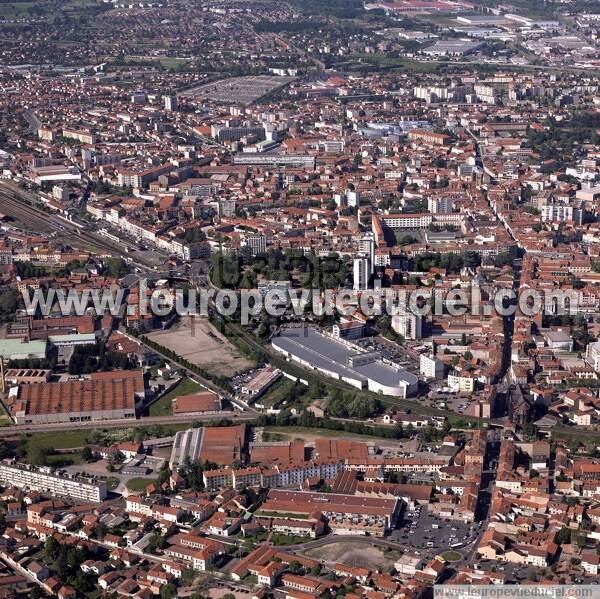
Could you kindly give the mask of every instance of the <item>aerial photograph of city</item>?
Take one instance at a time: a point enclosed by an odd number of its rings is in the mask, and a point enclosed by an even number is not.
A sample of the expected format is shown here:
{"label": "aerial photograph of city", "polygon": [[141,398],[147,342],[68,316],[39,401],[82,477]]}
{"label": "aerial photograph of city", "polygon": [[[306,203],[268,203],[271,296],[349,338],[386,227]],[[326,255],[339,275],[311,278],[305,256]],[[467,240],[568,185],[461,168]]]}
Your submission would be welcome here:
{"label": "aerial photograph of city", "polygon": [[600,0],[0,0],[0,599],[600,599]]}

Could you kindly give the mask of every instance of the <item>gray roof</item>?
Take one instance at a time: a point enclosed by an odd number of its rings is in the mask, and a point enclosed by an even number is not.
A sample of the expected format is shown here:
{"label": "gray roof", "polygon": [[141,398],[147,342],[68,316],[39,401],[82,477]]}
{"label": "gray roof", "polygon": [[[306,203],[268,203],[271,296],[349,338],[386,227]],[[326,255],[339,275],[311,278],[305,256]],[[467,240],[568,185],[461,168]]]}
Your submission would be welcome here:
{"label": "gray roof", "polygon": [[410,385],[415,385],[419,382],[416,376],[404,370],[394,368],[378,361],[358,366],[349,366],[348,358],[362,354],[364,352],[354,351],[343,344],[321,334],[313,328],[291,328],[281,330],[280,336],[273,338],[272,343],[276,346],[319,368],[326,369],[342,376],[362,381],[369,379],[386,386],[398,386],[402,381]]}
{"label": "gray roof", "polygon": [[11,359],[16,356],[30,356],[45,355],[47,345],[46,341],[40,340],[33,340],[28,342],[24,342],[20,339],[14,339],[6,338],[0,340],[0,355],[5,359]]}

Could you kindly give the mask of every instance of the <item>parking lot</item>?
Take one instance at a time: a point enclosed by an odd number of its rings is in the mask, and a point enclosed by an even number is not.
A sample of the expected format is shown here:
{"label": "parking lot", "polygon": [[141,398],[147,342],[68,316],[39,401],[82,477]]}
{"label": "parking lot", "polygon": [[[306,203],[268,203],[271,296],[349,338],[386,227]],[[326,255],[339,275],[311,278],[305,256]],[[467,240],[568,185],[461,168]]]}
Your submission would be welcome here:
{"label": "parking lot", "polygon": [[[244,372],[235,375],[230,378],[230,384],[233,390],[236,395],[241,396],[241,390],[244,385],[250,381],[262,370],[262,366],[258,368],[253,368]],[[244,399],[248,400],[250,397],[245,397]]]}
{"label": "parking lot", "polygon": [[503,573],[506,581],[513,581],[517,582],[528,579],[532,575],[536,575],[536,568],[534,567],[509,562],[500,564],[494,560],[480,560],[475,562],[474,567],[487,572],[496,572]]}
{"label": "parking lot", "polygon": [[437,381],[433,381],[431,384],[433,388],[424,399],[426,405],[440,409],[447,409],[460,414],[464,413],[473,402],[477,400],[476,395],[472,394],[453,392],[447,391],[441,392],[440,389],[444,387]]}
{"label": "parking lot", "polygon": [[[480,523],[469,523],[450,521],[435,516],[429,513],[426,506],[417,506],[414,510],[407,508],[403,515],[399,529],[392,531],[389,539],[400,543],[407,544],[415,548],[423,550],[424,555],[435,555],[449,549],[452,544],[459,543],[468,544],[477,534],[480,528]],[[456,549],[460,551],[460,547]]]}
{"label": "parking lot", "polygon": [[380,336],[376,338],[366,338],[354,341],[356,344],[369,351],[377,351],[381,353],[382,358],[390,361],[411,373],[419,375],[419,364],[398,345]]}
{"label": "parking lot", "polygon": [[179,95],[183,97],[197,97],[209,100],[228,103],[235,102],[246,104],[250,103],[270,92],[293,81],[293,77],[267,75],[260,75],[258,76],[246,76],[230,78],[203,84],[181,92]]}

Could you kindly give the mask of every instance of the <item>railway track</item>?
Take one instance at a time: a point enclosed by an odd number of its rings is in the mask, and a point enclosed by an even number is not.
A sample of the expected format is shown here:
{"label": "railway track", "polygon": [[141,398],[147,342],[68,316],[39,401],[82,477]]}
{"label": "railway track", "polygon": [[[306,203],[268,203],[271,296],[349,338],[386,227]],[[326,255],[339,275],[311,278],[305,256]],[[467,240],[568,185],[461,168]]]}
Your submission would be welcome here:
{"label": "railway track", "polygon": [[34,209],[25,202],[19,202],[10,191],[0,188],[0,207],[7,215],[17,219],[24,224],[40,232],[50,233],[54,230],[50,222],[48,215],[44,218]]}
{"label": "railway track", "polygon": [[[51,432],[70,430],[74,428],[90,430],[95,429],[128,428],[137,428],[156,425],[169,425],[186,424],[191,427],[192,419],[188,416],[170,416],[142,417],[134,419],[107,420],[71,423],[37,424],[12,425],[0,427],[0,438],[6,438],[17,437],[21,434]],[[257,414],[245,414],[237,412],[227,412],[215,416],[211,419],[225,418],[232,420],[234,423],[251,422],[256,419]],[[205,418],[206,423],[210,420]],[[202,417],[197,420],[202,421]]]}
{"label": "railway track", "polygon": [[[57,227],[51,222],[51,215],[32,204],[32,200],[22,193],[5,184],[0,184],[0,211],[18,220],[35,231],[48,234],[57,232],[57,237],[63,240],[73,247],[91,250],[100,253],[107,253],[111,255],[122,256],[124,249],[117,244],[104,239],[88,231],[80,231],[78,227],[66,221],[59,223],[64,231],[57,231]],[[138,256],[136,261],[151,269],[151,264]]]}

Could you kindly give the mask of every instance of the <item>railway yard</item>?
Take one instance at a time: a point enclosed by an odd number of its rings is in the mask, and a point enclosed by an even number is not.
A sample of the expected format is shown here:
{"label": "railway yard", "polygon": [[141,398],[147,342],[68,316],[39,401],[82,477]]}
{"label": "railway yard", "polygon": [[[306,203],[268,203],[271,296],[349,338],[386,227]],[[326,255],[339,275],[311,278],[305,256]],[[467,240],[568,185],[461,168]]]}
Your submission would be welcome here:
{"label": "railway yard", "polygon": [[[49,234],[56,234],[56,238],[77,249],[88,250],[94,252],[100,256],[121,256],[123,252],[122,247],[115,243],[105,239],[80,225],[76,224],[56,215],[51,214],[36,206],[32,198],[14,186],[4,182],[0,182],[0,212],[18,221],[33,232]],[[138,256],[135,261],[147,268],[152,268],[154,264],[142,256]]]}

